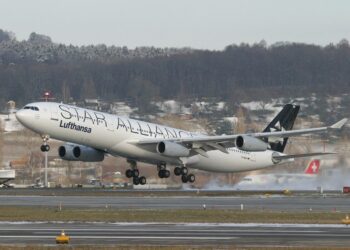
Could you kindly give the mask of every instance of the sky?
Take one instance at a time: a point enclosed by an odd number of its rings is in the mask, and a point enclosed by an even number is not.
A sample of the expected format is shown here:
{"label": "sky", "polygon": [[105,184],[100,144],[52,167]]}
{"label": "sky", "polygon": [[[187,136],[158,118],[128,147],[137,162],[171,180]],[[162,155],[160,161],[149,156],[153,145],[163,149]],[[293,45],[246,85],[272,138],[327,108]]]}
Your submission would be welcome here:
{"label": "sky", "polygon": [[5,0],[0,0],[0,29],[14,32],[18,40],[28,39],[30,33],[34,32],[50,36],[54,42],[75,45],[102,44],[121,46],[132,48],[139,46],[172,47],[190,47],[200,49],[220,50],[231,44],[247,43],[251,44],[264,40],[269,44],[282,41],[295,42],[300,42],[324,45],[331,43],[337,43],[344,38],[350,40],[350,1],[344,0],[330,1],[316,0],[170,0]]}

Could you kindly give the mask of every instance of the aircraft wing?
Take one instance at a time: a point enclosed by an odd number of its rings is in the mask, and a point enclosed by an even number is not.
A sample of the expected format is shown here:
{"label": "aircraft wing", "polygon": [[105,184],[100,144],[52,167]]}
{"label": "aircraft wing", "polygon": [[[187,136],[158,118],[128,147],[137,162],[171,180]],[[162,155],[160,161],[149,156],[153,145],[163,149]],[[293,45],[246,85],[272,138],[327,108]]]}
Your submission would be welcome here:
{"label": "aircraft wing", "polygon": [[273,137],[282,138],[301,135],[317,133],[328,132],[334,130],[339,130],[344,126],[347,121],[345,118],[330,126],[316,128],[282,131],[265,132],[255,133],[239,134],[233,135],[211,136],[204,136],[180,138],[170,138],[166,139],[162,138],[147,139],[135,140],[130,140],[129,143],[135,144],[140,146],[145,145],[156,144],[160,142],[168,141],[186,145],[184,146],[191,145],[193,150],[202,155],[205,155],[204,151],[215,150],[219,150],[227,154],[226,147],[234,146],[236,138],[239,136],[248,136],[258,138],[264,138]]}
{"label": "aircraft wing", "polygon": [[307,157],[318,156],[328,155],[332,154],[336,154],[337,153],[327,152],[316,152],[314,153],[297,154],[289,155],[273,155],[272,157],[276,160],[283,160],[299,158]]}

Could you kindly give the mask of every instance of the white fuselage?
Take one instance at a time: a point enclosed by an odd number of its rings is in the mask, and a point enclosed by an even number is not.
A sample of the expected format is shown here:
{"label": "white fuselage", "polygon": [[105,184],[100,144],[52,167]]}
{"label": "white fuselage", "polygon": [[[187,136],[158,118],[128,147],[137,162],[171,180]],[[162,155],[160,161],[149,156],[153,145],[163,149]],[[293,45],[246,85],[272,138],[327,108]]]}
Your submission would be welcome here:
{"label": "white fuselage", "polygon": [[134,140],[160,138],[164,139],[175,138],[195,138],[204,135],[156,124],[105,113],[64,104],[47,102],[30,103],[28,106],[38,107],[38,110],[26,109],[19,110],[16,115],[18,120],[26,127],[42,135],[48,135],[52,138],[64,141],[83,145],[104,151],[115,156],[121,156],[132,160],[155,164],[164,163],[179,165],[184,163],[187,167],[216,172],[233,172],[246,171],[263,168],[273,165],[272,154],[275,151],[268,150],[260,152],[249,152],[240,150],[234,147],[227,149],[228,153],[225,153],[218,150],[212,150],[207,152],[207,157],[198,154],[186,158],[168,157],[158,153],[154,145],[140,146],[130,142]]}

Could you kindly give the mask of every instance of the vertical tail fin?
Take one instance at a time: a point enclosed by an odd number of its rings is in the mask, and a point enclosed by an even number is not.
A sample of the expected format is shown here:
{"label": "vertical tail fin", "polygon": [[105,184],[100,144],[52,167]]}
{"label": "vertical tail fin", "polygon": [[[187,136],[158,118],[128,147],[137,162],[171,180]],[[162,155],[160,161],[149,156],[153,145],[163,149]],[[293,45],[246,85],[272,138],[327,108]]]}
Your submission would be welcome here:
{"label": "vertical tail fin", "polygon": [[312,159],[306,168],[304,172],[306,174],[318,174],[320,166],[320,160],[318,159],[314,159],[313,161]]}
{"label": "vertical tail fin", "polygon": [[[292,129],[296,118],[300,108],[300,106],[291,104],[286,104],[283,108],[277,115],[263,131],[264,132],[284,131]],[[275,138],[271,137],[269,138],[264,138],[263,140],[268,143],[269,143],[272,150],[280,152],[283,152],[287,143],[288,139],[288,137],[284,138]]]}

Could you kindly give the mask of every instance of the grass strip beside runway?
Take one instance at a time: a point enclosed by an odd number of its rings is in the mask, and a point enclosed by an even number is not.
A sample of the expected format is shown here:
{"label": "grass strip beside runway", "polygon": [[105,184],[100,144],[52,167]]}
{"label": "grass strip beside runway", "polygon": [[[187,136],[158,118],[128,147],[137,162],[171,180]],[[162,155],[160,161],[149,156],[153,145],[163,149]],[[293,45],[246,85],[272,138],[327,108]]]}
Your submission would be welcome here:
{"label": "grass strip beside runway", "polygon": [[226,250],[224,249],[255,250],[272,250],[270,249],[277,250],[335,250],[333,249],[341,250],[345,250],[349,248],[336,247],[338,248],[330,247],[271,247],[273,246],[267,247],[246,247],[224,246],[214,246],[210,247],[196,246],[115,246],[103,245],[81,246],[59,246],[55,247],[51,246],[29,245],[21,246],[13,246],[7,245],[5,246],[0,246],[0,250],[50,250],[54,249],[67,250],[112,250],[189,250],[187,249],[194,250],[204,250],[219,249]]}
{"label": "grass strip beside runway", "polygon": [[93,221],[110,222],[170,222],[179,223],[183,222],[202,223],[295,223],[326,224],[338,224],[348,214],[337,212],[291,212],[259,211],[250,211],[227,210],[218,209],[196,210],[183,209],[143,210],[124,210],[107,208],[103,209],[92,209],[64,208],[59,212],[59,208],[6,206],[0,206],[0,221],[76,221],[89,222]]}

